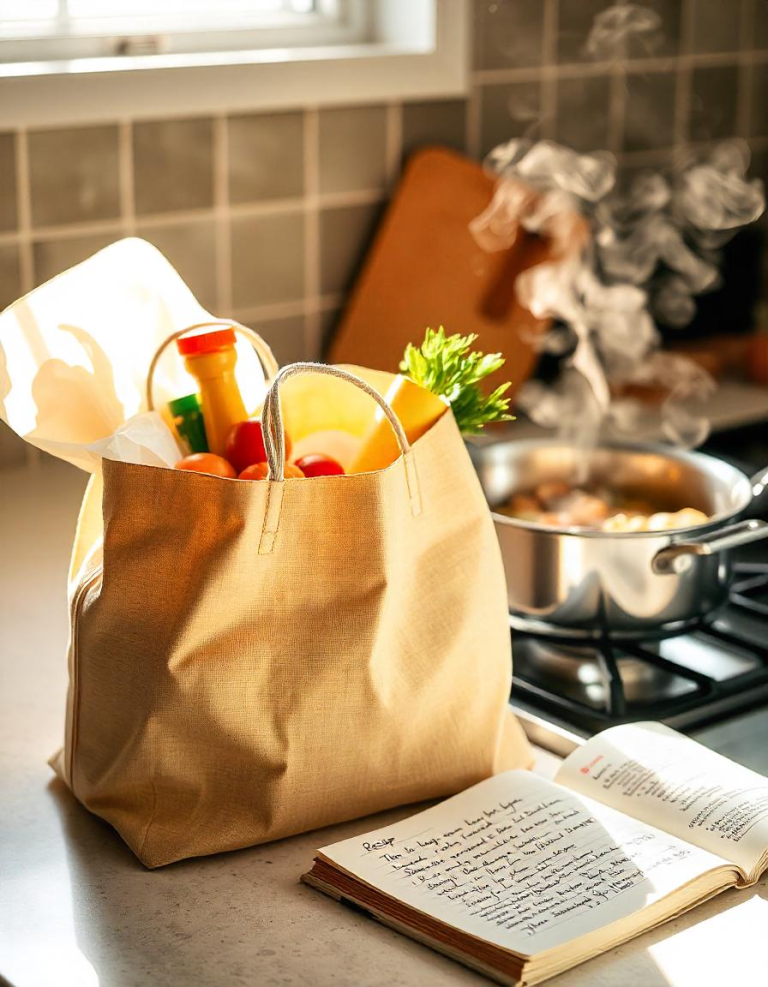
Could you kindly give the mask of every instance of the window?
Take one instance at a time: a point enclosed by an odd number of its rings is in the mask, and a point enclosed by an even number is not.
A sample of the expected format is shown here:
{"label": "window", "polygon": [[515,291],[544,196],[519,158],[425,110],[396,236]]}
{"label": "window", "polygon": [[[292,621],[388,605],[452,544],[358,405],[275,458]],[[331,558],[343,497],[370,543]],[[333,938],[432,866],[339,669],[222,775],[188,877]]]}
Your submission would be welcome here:
{"label": "window", "polygon": [[279,110],[286,107],[336,105],[464,96],[468,86],[468,25],[470,0],[0,0],[0,128],[57,126],[119,119]]}
{"label": "window", "polygon": [[291,46],[302,47],[365,40],[367,32],[366,5],[357,0],[189,0],[0,0],[0,63],[15,63],[17,73],[32,74],[34,63],[118,57],[126,60],[128,68],[139,57],[165,56],[162,64],[170,64],[169,57],[179,63],[186,56]]}

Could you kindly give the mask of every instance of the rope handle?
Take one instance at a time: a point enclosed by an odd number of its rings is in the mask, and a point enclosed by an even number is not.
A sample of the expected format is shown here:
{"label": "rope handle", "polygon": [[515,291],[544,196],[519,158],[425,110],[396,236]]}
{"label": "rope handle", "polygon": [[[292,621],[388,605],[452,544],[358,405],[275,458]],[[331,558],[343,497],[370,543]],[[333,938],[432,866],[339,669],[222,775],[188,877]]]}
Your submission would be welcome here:
{"label": "rope handle", "polygon": [[169,345],[180,337],[194,330],[216,326],[231,327],[249,339],[261,363],[268,383],[277,377],[279,370],[279,366],[270,347],[262,337],[252,329],[233,320],[215,320],[208,322],[198,323],[172,333],[158,347],[150,363],[147,375],[146,392],[147,406],[150,411],[154,411],[153,385],[156,368],[161,356]]}
{"label": "rope handle", "polygon": [[318,374],[336,377],[357,387],[373,399],[378,405],[388,420],[396,437],[397,443],[403,456],[407,457],[410,451],[410,444],[400,421],[390,405],[383,396],[360,377],[336,366],[307,362],[302,362],[289,365],[280,370],[274,379],[266,395],[262,411],[262,428],[269,471],[268,478],[279,482],[284,480],[285,448],[285,436],[279,395],[281,384],[290,377],[302,374]]}

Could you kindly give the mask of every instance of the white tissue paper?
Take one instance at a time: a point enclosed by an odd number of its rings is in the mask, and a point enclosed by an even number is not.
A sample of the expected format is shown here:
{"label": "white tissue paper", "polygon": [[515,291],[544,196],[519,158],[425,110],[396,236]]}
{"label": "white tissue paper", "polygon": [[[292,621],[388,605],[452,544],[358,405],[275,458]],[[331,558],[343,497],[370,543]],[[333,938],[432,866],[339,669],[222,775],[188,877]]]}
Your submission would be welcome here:
{"label": "white tissue paper", "polygon": [[[147,372],[155,351],[173,332],[216,319],[201,306],[173,267],[154,246],[134,237],[111,244],[82,263],[37,288],[0,313],[0,417],[28,443],[91,472],[98,471],[102,457],[147,465],[171,466],[182,454],[162,414],[168,401],[197,391],[197,383],[187,374],[172,342],[156,369],[153,393],[157,412],[149,413],[145,394]],[[247,340],[238,340],[236,377],[247,409],[254,409],[262,403],[266,387],[262,367]]]}
{"label": "white tissue paper", "polygon": [[173,433],[157,411],[140,413],[121,425],[111,436],[86,446],[87,450],[99,458],[146,465],[172,467],[184,454]]}

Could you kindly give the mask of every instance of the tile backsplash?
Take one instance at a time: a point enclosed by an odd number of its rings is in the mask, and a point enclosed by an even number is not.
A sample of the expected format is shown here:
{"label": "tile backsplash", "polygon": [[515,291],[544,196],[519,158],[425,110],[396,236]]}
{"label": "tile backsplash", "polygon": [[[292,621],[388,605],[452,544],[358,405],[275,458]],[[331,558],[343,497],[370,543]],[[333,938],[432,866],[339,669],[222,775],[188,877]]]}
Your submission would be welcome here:
{"label": "tile backsplash", "polygon": [[[603,15],[589,45],[590,29],[609,6],[608,0],[474,0],[471,90],[467,99],[324,109],[301,107],[289,112],[112,123],[0,134],[0,307],[123,235],[139,235],[154,243],[176,267],[206,308],[257,327],[274,347],[281,362],[321,356],[406,156],[424,144],[440,143],[478,157],[512,136],[549,137],[584,151],[607,147],[626,169],[668,163],[679,148],[740,135],[751,143],[754,173],[768,179],[768,0],[641,0],[653,30],[636,32],[631,42],[620,42]],[[0,463],[23,458],[23,446],[0,429]]]}

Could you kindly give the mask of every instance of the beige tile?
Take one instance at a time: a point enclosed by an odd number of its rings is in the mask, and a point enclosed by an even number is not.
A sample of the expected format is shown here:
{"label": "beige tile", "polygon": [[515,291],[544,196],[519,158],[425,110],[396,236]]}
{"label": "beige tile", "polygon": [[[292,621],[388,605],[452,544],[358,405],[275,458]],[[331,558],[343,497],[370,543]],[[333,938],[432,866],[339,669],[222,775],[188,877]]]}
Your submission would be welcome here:
{"label": "beige tile", "polygon": [[202,305],[215,313],[217,305],[215,242],[215,229],[213,219],[173,224],[161,227],[137,225],[137,234],[155,245],[171,263]]}
{"label": "beige tile", "polygon": [[749,40],[753,48],[757,49],[768,50],[768,4],[762,0],[754,4],[754,11],[753,15],[754,19]]}
{"label": "beige tile", "polygon": [[354,107],[321,111],[319,117],[320,163],[319,189],[323,193],[328,193],[385,188],[386,180],[386,110],[382,107]]}
{"label": "beige tile", "polygon": [[691,13],[692,35],[692,48],[694,52],[714,52],[739,50],[740,28],[742,16],[742,0],[692,0],[693,6]]}
{"label": "beige tile", "polygon": [[540,65],[542,60],[545,0],[515,0],[511,2],[490,2],[486,0],[474,0],[475,69],[493,69]]}
{"label": "beige tile", "polygon": [[607,147],[609,138],[609,114],[610,84],[608,77],[565,77],[559,79],[557,85],[557,97],[556,140],[581,152],[593,151]]}
{"label": "beige tile", "polygon": [[304,297],[304,218],[302,213],[285,213],[270,216],[233,218],[231,231],[232,259],[233,304],[237,308],[297,300]]}
{"label": "beige tile", "polygon": [[22,464],[26,461],[27,449],[27,445],[4,421],[0,420],[0,469],[5,467]]}
{"label": "beige tile", "polygon": [[324,310],[320,313],[321,354],[324,357],[334,337],[339,325],[343,311],[342,309],[335,308]]}
{"label": "beige tile", "polygon": [[118,158],[118,131],[116,126],[96,126],[69,129],[34,131],[29,134],[29,158],[33,224],[37,227],[114,218],[120,214]]}
{"label": "beige tile", "polygon": [[304,315],[274,320],[247,323],[262,336],[272,349],[280,366],[299,361],[316,359],[315,355],[311,354],[306,347],[304,330],[305,322]]}
{"label": "beige tile", "polygon": [[541,112],[540,83],[527,82],[507,84],[482,86],[480,98],[481,122],[481,155],[485,156],[495,147],[517,137],[530,137],[537,140],[540,136]]}
{"label": "beige tile", "polygon": [[[602,60],[645,58],[678,54],[680,45],[682,2],[678,0],[643,0],[642,8],[657,19],[658,27],[649,31],[621,32],[600,31],[596,33],[603,41],[592,51],[587,43],[598,18],[612,5],[606,0],[558,0],[558,19],[557,54],[559,63],[583,62],[597,59]],[[733,0],[715,0],[728,5]]]}
{"label": "beige tile", "polygon": [[149,121],[134,124],[133,131],[134,175],[136,212],[140,215],[207,208],[213,205],[213,126],[209,118],[179,120]]}
{"label": "beige tile", "polygon": [[466,144],[466,102],[462,100],[427,102],[407,104],[403,106],[402,130],[403,156],[406,157],[421,146],[438,145],[464,152]]}
{"label": "beige tile", "polygon": [[356,277],[372,240],[383,209],[381,204],[368,205],[322,210],[320,217],[320,275],[321,293],[328,294],[347,291]]}
{"label": "beige tile", "polygon": [[721,66],[717,67],[698,67],[693,70],[691,82],[690,138],[695,141],[706,141],[723,139],[735,135],[736,131],[739,79],[737,66]]}
{"label": "beige tile", "polygon": [[675,132],[675,113],[677,76],[673,72],[647,73],[627,73],[626,80],[626,103],[623,144],[625,150],[636,151],[668,147],[673,144]]}
{"label": "beige tile", "polygon": [[22,292],[20,273],[19,247],[15,244],[0,245],[0,311],[19,298]]}
{"label": "beige tile", "polygon": [[16,228],[18,220],[17,213],[17,195],[15,149],[15,135],[11,133],[0,133],[0,230],[11,230]]}
{"label": "beige tile", "polygon": [[752,66],[752,98],[750,136],[768,136],[768,63],[759,64],[757,63]]}
{"label": "beige tile", "polygon": [[85,260],[99,250],[120,238],[120,234],[97,234],[56,240],[38,241],[33,244],[35,284],[39,285],[49,280],[58,274]]}
{"label": "beige tile", "polygon": [[302,197],[304,190],[304,159],[303,114],[297,113],[234,116],[228,120],[229,164],[229,200],[234,204],[290,197]]}

